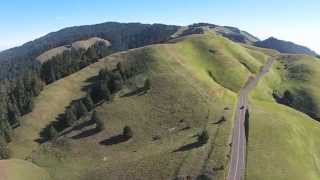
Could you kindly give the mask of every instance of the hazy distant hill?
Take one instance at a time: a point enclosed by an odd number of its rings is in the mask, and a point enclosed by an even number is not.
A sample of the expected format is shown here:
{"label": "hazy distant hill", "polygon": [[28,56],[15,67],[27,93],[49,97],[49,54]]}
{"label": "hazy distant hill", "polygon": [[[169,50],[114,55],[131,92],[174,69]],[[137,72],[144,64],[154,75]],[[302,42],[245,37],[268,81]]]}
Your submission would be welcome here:
{"label": "hazy distant hill", "polygon": [[282,53],[297,54],[304,54],[314,56],[318,55],[315,52],[308,48],[304,46],[299,45],[292,42],[280,40],[273,37],[272,37],[263,41],[259,41],[254,44],[259,47],[274,49],[277,50]]}

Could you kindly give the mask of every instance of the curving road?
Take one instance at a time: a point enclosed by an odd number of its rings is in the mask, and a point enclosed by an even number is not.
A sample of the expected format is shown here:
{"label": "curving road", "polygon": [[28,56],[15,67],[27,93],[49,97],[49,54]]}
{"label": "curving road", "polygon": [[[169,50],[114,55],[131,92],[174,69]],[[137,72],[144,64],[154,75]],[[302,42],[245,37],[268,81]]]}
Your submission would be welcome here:
{"label": "curving road", "polygon": [[251,90],[255,88],[260,79],[267,73],[268,73],[275,59],[271,58],[267,62],[263,67],[259,73],[254,77],[250,77],[244,86],[240,91],[239,96],[238,103],[235,115],[235,124],[233,130],[232,143],[231,158],[229,164],[229,169],[227,177],[227,180],[240,180],[244,178],[246,161],[245,163],[246,155],[246,147],[245,124],[244,126],[246,110],[248,106],[248,102],[247,97]]}

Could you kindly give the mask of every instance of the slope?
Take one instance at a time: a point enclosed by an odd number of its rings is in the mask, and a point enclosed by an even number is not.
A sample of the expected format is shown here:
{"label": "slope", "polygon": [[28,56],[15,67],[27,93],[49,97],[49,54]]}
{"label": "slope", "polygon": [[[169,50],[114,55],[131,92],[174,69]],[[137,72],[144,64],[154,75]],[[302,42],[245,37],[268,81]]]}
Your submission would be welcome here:
{"label": "slope", "polygon": [[[47,86],[35,102],[35,111],[23,117],[22,126],[16,129],[13,141],[9,146],[13,157],[23,158],[28,157],[38,165],[47,169],[54,179],[98,179],[103,176],[121,179],[166,179],[189,176],[194,177],[204,174],[208,176],[220,179],[224,177],[229,149],[229,138],[233,117],[233,111],[236,101],[236,93],[251,74],[257,72],[267,57],[261,53],[241,46],[213,33],[207,33],[203,35],[193,35],[178,39],[167,44],[155,45],[115,54],[100,60],[76,73]],[[40,145],[34,141],[39,138],[39,132],[47,125],[58,117],[72,101],[85,95],[83,88],[90,84],[89,80],[96,76],[102,68],[107,67],[114,69],[119,61],[131,61],[144,58],[148,65],[148,70],[132,78],[116,96],[111,103],[105,103],[96,108],[99,115],[105,122],[107,130],[88,136],[78,136],[93,127],[88,126],[82,129],[73,131],[60,138],[58,143],[51,142]],[[133,139],[126,142],[109,144],[110,139],[117,137],[125,125],[132,127],[134,134]],[[196,140],[195,135],[203,129],[207,129],[210,137],[209,143],[199,147],[194,147]],[[145,94],[139,95],[131,93],[136,87],[140,87],[146,77],[151,80],[151,90]],[[223,115],[227,121],[220,122]]]}
{"label": "slope", "polygon": [[[318,75],[318,71],[319,61],[313,57],[298,55],[283,55],[282,53],[274,64],[272,69],[260,82],[258,86],[251,95],[249,125],[248,150],[246,178],[250,180],[259,179],[294,179],[318,179],[319,175],[319,171],[320,155],[318,151],[319,141],[317,137],[320,135],[320,124],[302,112],[308,113],[312,110],[318,112],[317,107],[319,106],[318,95],[311,90],[319,91],[318,84],[315,79]],[[288,94],[286,100],[281,102],[290,102],[290,104],[284,103],[282,105],[277,102],[279,97],[275,94],[280,94],[286,91],[293,94],[288,100]],[[309,109],[307,105],[312,102],[315,109]],[[305,93],[308,95],[306,99]]]}
{"label": "slope", "polygon": [[9,160],[4,160],[0,161],[0,179],[3,180],[20,180],[24,179],[41,180],[50,180],[50,177],[48,173],[42,168],[37,167],[33,164],[26,161],[16,159],[13,159]]}

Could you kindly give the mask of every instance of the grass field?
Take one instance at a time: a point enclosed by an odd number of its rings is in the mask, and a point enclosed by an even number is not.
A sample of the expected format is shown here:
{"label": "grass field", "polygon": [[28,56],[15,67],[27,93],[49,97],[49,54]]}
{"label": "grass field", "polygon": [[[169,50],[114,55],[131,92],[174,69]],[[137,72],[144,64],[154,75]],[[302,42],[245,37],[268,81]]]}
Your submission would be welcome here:
{"label": "grass field", "polygon": [[[22,126],[16,129],[13,141],[9,147],[14,158],[28,159],[47,170],[53,179],[83,180],[88,179],[92,180],[104,177],[111,179],[172,179],[176,177],[196,177],[202,174],[218,179],[223,179],[226,173],[231,129],[233,122],[233,115],[238,91],[250,75],[257,72],[266,60],[268,56],[256,50],[244,47],[212,33],[208,33],[204,35],[195,35],[182,38],[168,44],[154,45],[112,55],[74,74],[47,86],[40,96],[36,98],[35,110],[22,118]],[[46,143],[41,146],[34,141],[39,137],[39,132],[65,110],[71,101],[84,96],[82,88],[88,85],[87,80],[97,75],[100,69],[107,66],[113,69],[118,61],[127,61],[143,58],[149,63],[148,71],[131,79],[136,85],[143,84],[143,80],[148,77],[151,81],[151,89],[148,93],[141,95],[121,96],[133,90],[128,86],[118,93],[112,103],[104,103],[96,109],[100,117],[105,121],[106,127],[104,131],[86,136],[78,136],[95,127],[90,126],[69,133],[57,143]],[[133,138],[126,142],[108,144],[110,139],[115,139],[127,124],[133,129],[134,134]],[[196,145],[196,134],[207,128],[210,138],[208,144],[198,147]],[[226,119],[225,123],[217,123],[223,115]],[[155,141],[153,137],[161,137]]]}
{"label": "grass field", "polygon": [[246,177],[249,180],[268,180],[272,179],[287,180],[300,180],[302,179],[315,180],[319,179],[320,175],[319,167],[320,163],[320,159],[319,146],[320,124],[304,114],[287,107],[270,102],[253,100],[250,104],[250,117],[248,151]]}
{"label": "grass field", "polygon": [[[272,68],[268,74],[263,78],[253,92],[251,93],[248,149],[246,179],[251,180],[266,180],[273,179],[288,180],[286,179],[295,180],[306,179],[311,180],[319,179],[320,175],[319,173],[320,153],[318,152],[320,127],[319,123],[302,112],[309,112],[306,108],[308,103],[313,102],[315,106],[313,106],[314,110],[318,113],[319,102],[317,93],[311,93],[319,90],[319,86],[316,79],[319,75],[319,61],[312,57],[297,55],[281,55],[278,61],[274,63]],[[272,94],[274,90],[281,92],[288,90],[294,94],[296,104],[291,108],[277,103],[273,98]],[[296,93],[301,91],[306,92],[309,98]]]}
{"label": "grass field", "polygon": [[25,179],[25,180],[29,179],[36,180],[51,180],[50,176],[49,175],[47,171],[42,168],[39,167],[29,162],[21,160],[15,159],[11,159],[9,160],[4,160],[0,161],[0,179],[3,180],[21,180]]}

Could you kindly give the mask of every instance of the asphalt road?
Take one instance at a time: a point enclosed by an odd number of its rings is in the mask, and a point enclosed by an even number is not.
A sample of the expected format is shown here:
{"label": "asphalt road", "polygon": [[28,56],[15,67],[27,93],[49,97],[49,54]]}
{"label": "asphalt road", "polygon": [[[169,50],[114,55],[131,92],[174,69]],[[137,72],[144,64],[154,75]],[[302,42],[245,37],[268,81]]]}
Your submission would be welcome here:
{"label": "asphalt road", "polygon": [[227,177],[227,180],[239,180],[244,179],[246,161],[246,148],[245,125],[245,116],[248,105],[248,95],[253,88],[255,88],[260,79],[268,72],[272,65],[274,59],[269,59],[258,74],[254,77],[250,77],[244,86],[240,91],[239,96],[237,108],[235,115],[235,124],[233,130],[232,143],[231,158],[229,162],[229,169]]}

